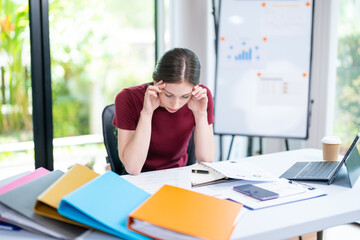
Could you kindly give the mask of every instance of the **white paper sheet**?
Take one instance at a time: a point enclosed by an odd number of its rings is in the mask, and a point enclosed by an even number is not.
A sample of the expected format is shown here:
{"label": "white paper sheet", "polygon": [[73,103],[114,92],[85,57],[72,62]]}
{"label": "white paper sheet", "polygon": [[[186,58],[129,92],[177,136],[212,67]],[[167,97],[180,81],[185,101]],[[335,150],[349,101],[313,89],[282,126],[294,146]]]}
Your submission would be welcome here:
{"label": "white paper sheet", "polygon": [[[277,187],[275,182],[261,182],[260,184],[256,184],[256,182],[248,181],[241,180],[236,182],[208,186],[204,188],[192,189],[198,192],[202,192],[202,189],[204,190],[204,194],[212,195],[212,196],[224,199],[230,199],[243,204],[248,208],[253,210],[294,202],[327,195],[319,189],[314,189],[310,190],[308,185],[300,184],[289,185],[289,187],[284,187],[285,182],[280,182]],[[238,185],[249,184],[249,183],[258,186],[262,187],[268,185],[267,189],[273,191],[280,190],[279,195],[283,196],[275,199],[263,201],[259,200],[233,190],[233,187]],[[300,191],[299,187],[304,189],[301,190]]]}
{"label": "white paper sheet", "polygon": [[[187,189],[191,189],[191,180],[190,176],[191,172],[191,166],[186,166],[188,167],[175,168],[157,171],[145,172],[135,176],[131,175],[123,175],[122,177],[126,180],[132,183],[147,192],[153,194],[161,188],[162,186],[166,184],[183,188]],[[155,177],[151,177],[152,174]]]}
{"label": "white paper sheet", "polygon": [[279,179],[276,176],[249,163],[236,161],[237,160],[232,160],[228,161],[224,161],[209,163],[205,162],[201,163],[203,164],[214,169],[229,178],[240,179],[255,181],[273,181]]}

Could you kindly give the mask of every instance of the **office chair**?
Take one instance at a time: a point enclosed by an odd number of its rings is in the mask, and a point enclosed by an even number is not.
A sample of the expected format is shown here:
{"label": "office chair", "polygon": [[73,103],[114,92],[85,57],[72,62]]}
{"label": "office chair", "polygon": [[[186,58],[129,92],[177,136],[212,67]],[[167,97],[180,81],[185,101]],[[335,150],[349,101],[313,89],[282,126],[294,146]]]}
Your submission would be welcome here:
{"label": "office chair", "polygon": [[[110,104],[105,107],[102,114],[102,123],[103,131],[104,143],[107,153],[106,161],[109,163],[112,170],[113,171],[120,175],[127,174],[127,173],[118,155],[118,142],[117,144],[118,136],[118,132],[116,127],[112,125],[112,123],[115,113],[115,104]],[[186,165],[190,165],[196,163],[195,151],[194,138],[194,132],[193,130],[189,143],[187,151],[188,156],[188,160]]]}

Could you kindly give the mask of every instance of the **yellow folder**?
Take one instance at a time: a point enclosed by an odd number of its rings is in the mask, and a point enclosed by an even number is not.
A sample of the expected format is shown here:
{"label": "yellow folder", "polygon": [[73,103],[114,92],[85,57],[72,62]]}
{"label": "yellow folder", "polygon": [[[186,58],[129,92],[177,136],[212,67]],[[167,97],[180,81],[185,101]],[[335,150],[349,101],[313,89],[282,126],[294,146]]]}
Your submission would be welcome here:
{"label": "yellow folder", "polygon": [[60,203],[62,198],[66,195],[90,181],[98,176],[99,174],[95,172],[84,166],[78,164],[73,167],[40,195],[38,197],[35,203],[34,208],[34,212],[41,215],[54,219],[65,222],[88,228],[88,226],[82,224],[72,220],[64,217],[57,212]]}
{"label": "yellow folder", "polygon": [[128,227],[132,230],[150,237],[157,239],[179,239],[193,237],[197,239],[201,239],[222,240],[229,239],[238,220],[240,211],[244,205],[227,200],[220,199],[184,189],[168,185],[165,185],[129,215]]}

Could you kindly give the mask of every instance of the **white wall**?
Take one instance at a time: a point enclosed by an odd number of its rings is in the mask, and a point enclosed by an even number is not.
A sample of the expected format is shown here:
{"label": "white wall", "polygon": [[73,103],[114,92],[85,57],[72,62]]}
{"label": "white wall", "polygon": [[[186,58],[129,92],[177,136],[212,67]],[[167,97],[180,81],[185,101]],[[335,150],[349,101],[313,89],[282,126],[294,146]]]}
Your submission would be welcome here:
{"label": "white wall", "polygon": [[209,38],[208,35],[209,30],[208,26],[209,14],[209,0],[182,0],[180,1],[169,1],[169,14],[170,22],[169,26],[170,34],[170,40],[169,45],[170,48],[177,47],[183,47],[191,49],[199,58],[202,68],[200,80],[201,83],[207,84],[209,78],[208,75],[208,69],[210,66],[213,70],[213,64],[209,64],[208,51]]}
{"label": "white wall", "polygon": [[312,109],[310,132],[310,136],[306,143],[306,147],[312,147],[321,148],[321,138],[326,135],[331,135],[334,123],[335,95],[336,62],[337,50],[337,20],[339,1],[337,0],[317,0],[315,7],[314,37],[313,48],[312,81],[311,90],[311,98],[315,100]]}

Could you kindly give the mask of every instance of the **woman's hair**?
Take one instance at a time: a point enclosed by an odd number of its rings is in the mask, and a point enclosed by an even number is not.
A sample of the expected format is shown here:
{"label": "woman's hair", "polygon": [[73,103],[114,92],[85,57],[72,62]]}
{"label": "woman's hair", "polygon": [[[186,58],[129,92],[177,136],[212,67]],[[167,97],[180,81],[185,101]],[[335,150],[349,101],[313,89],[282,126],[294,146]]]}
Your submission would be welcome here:
{"label": "woman's hair", "polygon": [[199,85],[200,71],[201,66],[197,56],[191,50],[184,48],[173,48],[165,53],[158,62],[155,69],[153,73],[153,79],[158,83],[161,79],[166,83],[177,83],[183,81],[187,81],[194,85]]}

